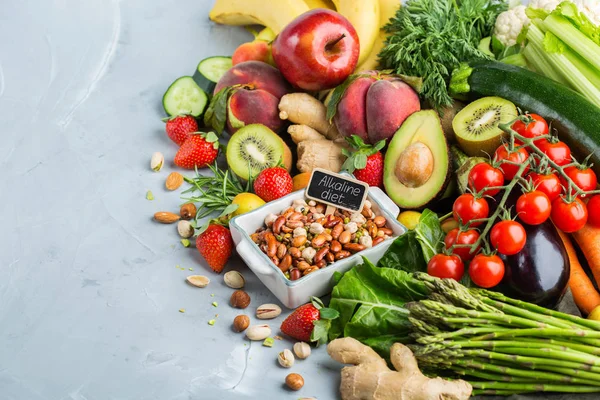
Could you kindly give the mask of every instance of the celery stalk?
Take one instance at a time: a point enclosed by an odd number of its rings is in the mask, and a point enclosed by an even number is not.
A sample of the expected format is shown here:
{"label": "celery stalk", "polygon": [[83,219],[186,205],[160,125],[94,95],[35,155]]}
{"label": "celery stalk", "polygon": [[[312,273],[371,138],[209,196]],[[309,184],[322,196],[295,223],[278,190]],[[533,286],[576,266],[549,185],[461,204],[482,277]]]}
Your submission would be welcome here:
{"label": "celery stalk", "polygon": [[593,67],[600,70],[600,47],[594,41],[589,38],[564,17],[558,15],[550,14],[543,22],[543,27],[551,32],[559,38],[583,58],[589,62]]}
{"label": "celery stalk", "polygon": [[[578,70],[574,64],[570,61],[566,55],[558,53],[550,53],[544,51],[545,57],[571,86],[573,88],[600,108],[600,92],[581,71]],[[543,50],[544,33],[533,23],[529,28],[527,35],[528,40],[536,46]]]}
{"label": "celery stalk", "polygon": [[571,87],[571,86],[554,68],[546,57],[544,52],[537,45],[530,41],[523,50],[523,54],[526,58],[528,63],[531,64],[538,74],[545,76],[558,82],[566,86]]}

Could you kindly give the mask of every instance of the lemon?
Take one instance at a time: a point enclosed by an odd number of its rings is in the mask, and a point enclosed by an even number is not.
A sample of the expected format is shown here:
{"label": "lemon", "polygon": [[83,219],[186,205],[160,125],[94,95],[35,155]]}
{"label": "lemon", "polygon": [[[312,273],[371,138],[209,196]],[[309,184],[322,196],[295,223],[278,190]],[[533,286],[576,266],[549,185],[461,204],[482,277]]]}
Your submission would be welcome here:
{"label": "lemon", "polygon": [[421,214],[420,212],[414,211],[403,211],[397,218],[400,223],[410,230],[414,230],[417,225],[419,221]]}
{"label": "lemon", "polygon": [[596,306],[592,311],[587,317],[588,319],[600,321],[600,306]]}
{"label": "lemon", "polygon": [[233,214],[235,216],[247,213],[260,207],[266,203],[263,200],[255,194],[245,192],[237,195],[233,198],[232,204],[238,204],[239,206]]}

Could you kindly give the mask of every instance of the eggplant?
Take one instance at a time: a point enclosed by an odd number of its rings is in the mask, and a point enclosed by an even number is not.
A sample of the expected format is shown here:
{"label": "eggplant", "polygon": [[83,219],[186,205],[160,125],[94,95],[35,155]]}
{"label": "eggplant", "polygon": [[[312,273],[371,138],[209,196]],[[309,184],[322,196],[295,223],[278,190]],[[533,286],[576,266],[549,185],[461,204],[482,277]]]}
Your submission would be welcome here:
{"label": "eggplant", "polygon": [[[535,226],[522,223],[527,235],[526,243],[523,249],[515,255],[509,256],[499,255],[505,263],[505,274],[501,283],[492,289],[513,298],[522,300],[549,308],[555,308],[561,300],[567,289],[570,275],[570,262],[563,243],[554,224],[549,219],[545,223]],[[510,194],[505,207],[515,209],[517,199],[522,193],[518,184]],[[490,213],[495,211],[497,204],[503,193],[502,192],[490,201]]]}
{"label": "eggplant", "polygon": [[540,225],[534,226],[523,224],[527,235],[527,240],[524,249],[515,255],[509,256],[500,255],[505,264],[505,274],[501,284],[493,289],[510,297],[533,303],[548,308],[555,308],[561,300],[567,289],[570,273],[570,263],[566,251],[555,226],[549,220]]}

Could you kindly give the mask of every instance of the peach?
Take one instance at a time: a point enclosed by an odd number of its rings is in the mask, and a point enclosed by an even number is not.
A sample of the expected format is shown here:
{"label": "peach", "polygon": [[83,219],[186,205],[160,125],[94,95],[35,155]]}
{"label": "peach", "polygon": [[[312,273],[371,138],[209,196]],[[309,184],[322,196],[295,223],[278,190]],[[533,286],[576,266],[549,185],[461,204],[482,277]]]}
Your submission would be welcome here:
{"label": "peach", "polygon": [[244,125],[255,123],[263,124],[276,132],[282,128],[283,122],[279,117],[278,103],[282,96],[293,90],[277,69],[261,61],[246,61],[232,67],[219,81],[215,88],[215,94],[226,87],[240,85],[232,93],[228,100],[227,124],[228,132],[232,134]]}
{"label": "peach", "polygon": [[356,79],[347,87],[338,105],[334,121],[339,131],[343,136],[358,135],[366,142],[373,144],[382,139],[390,139],[409,115],[420,110],[420,104],[418,96],[410,86],[394,75],[383,75],[375,71],[365,71],[367,75]]}
{"label": "peach", "polygon": [[246,61],[234,66],[226,72],[216,85],[214,92],[215,94],[225,87],[236,85],[248,85],[255,89],[262,89],[272,94],[279,99],[286,94],[293,91],[290,85],[276,68],[266,63],[259,61]]}
{"label": "peach", "polygon": [[234,66],[247,61],[261,61],[273,65],[274,63],[271,52],[271,47],[268,42],[261,40],[256,40],[241,45],[235,50],[232,56],[232,63]]}
{"label": "peach", "polygon": [[275,132],[281,129],[283,122],[279,117],[278,108],[279,99],[265,90],[259,89],[239,89],[232,94],[228,101],[228,108],[227,129],[230,134],[234,133],[243,126],[256,123],[263,124]]}
{"label": "peach", "polygon": [[399,128],[407,117],[413,113],[420,110],[420,102],[418,96],[414,90],[400,79],[399,78],[379,80],[371,85],[368,91],[366,100],[367,128],[369,138],[371,143],[375,143],[380,140],[384,139],[389,140]]}
{"label": "peach", "polygon": [[344,136],[348,137],[354,134],[360,136],[363,140],[368,141],[367,122],[366,109],[367,93],[372,83],[376,81],[375,77],[365,76],[356,79],[348,86],[341,100],[338,105],[334,120],[339,132]]}

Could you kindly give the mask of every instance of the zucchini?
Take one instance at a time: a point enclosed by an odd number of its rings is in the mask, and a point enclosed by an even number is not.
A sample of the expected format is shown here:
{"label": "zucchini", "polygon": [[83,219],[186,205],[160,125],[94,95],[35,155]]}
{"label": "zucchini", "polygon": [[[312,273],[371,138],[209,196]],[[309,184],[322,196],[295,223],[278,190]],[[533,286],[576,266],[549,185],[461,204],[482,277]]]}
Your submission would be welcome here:
{"label": "zucchini", "polygon": [[174,116],[182,114],[189,114],[197,118],[201,116],[205,109],[208,103],[208,96],[196,83],[192,77],[188,76],[184,76],[177,79],[171,84],[163,96],[162,102],[164,109],[170,116]]}
{"label": "zucchini", "polygon": [[464,65],[453,72],[449,87],[450,94],[455,98],[473,100],[487,96],[498,96],[513,102],[523,110],[534,112],[542,116],[552,123],[552,127],[558,130],[560,139],[569,145],[580,161],[591,153],[595,172],[600,175],[600,109],[578,93],[550,79],[519,67],[494,61],[477,61],[468,65]]}
{"label": "zucchini", "polygon": [[200,88],[211,95],[213,94],[216,84],[220,79],[232,66],[232,58],[223,56],[215,56],[201,60],[198,65],[193,77]]}

